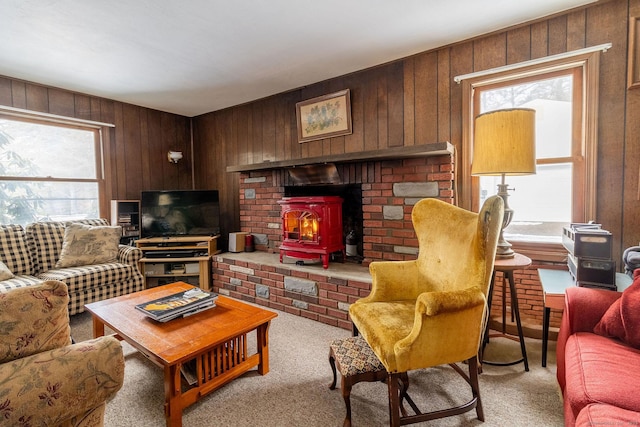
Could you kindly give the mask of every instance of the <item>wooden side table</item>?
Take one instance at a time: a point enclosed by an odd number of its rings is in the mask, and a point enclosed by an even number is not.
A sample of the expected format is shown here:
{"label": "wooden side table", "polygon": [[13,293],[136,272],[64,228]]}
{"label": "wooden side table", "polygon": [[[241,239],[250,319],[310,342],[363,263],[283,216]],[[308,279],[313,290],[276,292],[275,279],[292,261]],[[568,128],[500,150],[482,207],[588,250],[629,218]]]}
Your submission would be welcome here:
{"label": "wooden side table", "polygon": [[[502,303],[502,330],[500,336],[511,338],[506,332],[506,281],[508,281],[510,290],[512,314],[515,318],[522,355],[522,358],[511,362],[499,362],[481,361],[490,365],[507,366],[524,362],[525,371],[529,371],[528,361],[524,337],[520,318],[518,301],[514,276],[514,271],[528,268],[532,263],[531,259],[523,255],[516,253],[513,258],[503,259],[496,259],[494,265],[494,271],[488,296],[489,318],[492,304],[492,299],[495,277],[496,272],[503,272],[502,289],[503,294]],[[483,347],[489,342],[489,327],[487,325]]]}

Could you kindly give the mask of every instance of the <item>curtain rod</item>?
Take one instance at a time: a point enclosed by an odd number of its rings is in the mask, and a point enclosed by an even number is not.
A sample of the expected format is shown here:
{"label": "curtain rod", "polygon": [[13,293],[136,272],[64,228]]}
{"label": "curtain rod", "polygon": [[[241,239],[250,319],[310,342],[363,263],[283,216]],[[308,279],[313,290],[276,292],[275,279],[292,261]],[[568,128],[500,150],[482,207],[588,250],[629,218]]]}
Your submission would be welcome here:
{"label": "curtain rod", "polygon": [[454,81],[459,84],[464,80],[483,76],[501,72],[514,70],[525,67],[563,59],[570,58],[584,54],[600,51],[605,52],[612,47],[612,42],[576,50],[536,59],[508,65],[457,76],[454,77]]}
{"label": "curtain rod", "polygon": [[51,122],[72,125],[82,125],[95,128],[108,127],[115,127],[114,124],[95,121],[75,118],[73,117],[63,116],[47,113],[0,105],[0,114],[3,114],[16,117],[31,119],[42,119]]}

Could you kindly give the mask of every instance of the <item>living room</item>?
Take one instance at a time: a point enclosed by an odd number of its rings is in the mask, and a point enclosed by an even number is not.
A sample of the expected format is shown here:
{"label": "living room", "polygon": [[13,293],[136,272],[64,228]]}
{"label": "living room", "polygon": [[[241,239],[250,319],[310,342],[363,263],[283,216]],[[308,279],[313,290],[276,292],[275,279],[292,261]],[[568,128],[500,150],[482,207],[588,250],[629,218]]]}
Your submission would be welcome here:
{"label": "living room", "polygon": [[[455,151],[437,172],[453,183],[441,197],[471,209],[473,203],[465,180],[469,162],[465,155],[465,112],[467,108],[463,85],[455,82],[456,77],[611,43],[612,47],[599,54],[599,77],[596,83],[598,107],[589,126],[597,135],[597,161],[595,165],[593,215],[582,220],[595,220],[613,234],[613,257],[620,269],[624,249],[638,244],[640,229],[638,164],[640,157],[637,141],[640,131],[636,119],[639,93],[629,82],[628,65],[637,59],[630,53],[629,27],[640,13],[640,2],[633,0],[600,1],[577,8],[428,50],[268,96],[224,108],[191,115],[171,113],[93,94],[90,90],[72,91],[7,74],[0,78],[0,105],[42,113],[112,124],[104,133],[105,191],[102,197],[100,216],[109,218],[108,200],[140,199],[140,191],[154,189],[216,189],[220,192],[221,214],[221,247],[226,249],[228,232],[243,231],[265,234],[252,228],[255,218],[243,214],[244,179],[276,175],[274,165],[313,164],[320,159],[336,159],[339,167],[347,155],[364,162],[374,176],[383,168],[366,157],[375,152],[395,153],[417,146],[449,142]],[[349,135],[298,143],[295,103],[339,91],[350,89],[353,129]],[[523,321],[529,325],[533,337],[539,336],[543,318],[543,297],[535,269],[541,266],[566,266],[562,248],[521,244],[515,248],[533,259],[529,271],[516,273],[519,294],[527,295],[527,304],[520,305]],[[177,163],[167,162],[168,151],[180,151],[185,156]],[[551,328],[559,328],[561,312],[553,310]],[[270,307],[285,310],[283,304],[274,300]],[[275,249],[273,243],[258,249],[269,252]],[[324,322],[338,326],[338,320],[333,318]],[[400,153],[390,160],[405,161]],[[427,180],[426,168],[419,179]]]}

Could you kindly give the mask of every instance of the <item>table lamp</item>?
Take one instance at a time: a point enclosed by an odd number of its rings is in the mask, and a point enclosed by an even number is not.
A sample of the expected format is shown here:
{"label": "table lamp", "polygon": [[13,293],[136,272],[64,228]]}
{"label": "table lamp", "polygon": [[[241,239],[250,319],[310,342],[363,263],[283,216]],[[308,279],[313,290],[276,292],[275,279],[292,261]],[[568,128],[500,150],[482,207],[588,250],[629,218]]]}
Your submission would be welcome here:
{"label": "table lamp", "polygon": [[513,217],[513,211],[508,204],[508,187],[505,181],[505,175],[524,175],[535,174],[536,170],[535,141],[535,110],[531,109],[518,108],[497,110],[478,115],[475,120],[474,131],[473,156],[471,174],[475,176],[501,176],[501,184],[498,184],[498,195],[504,200],[504,219],[500,232],[496,256],[500,259],[511,258],[515,255],[510,243],[505,240],[503,234],[505,228],[510,224]]}

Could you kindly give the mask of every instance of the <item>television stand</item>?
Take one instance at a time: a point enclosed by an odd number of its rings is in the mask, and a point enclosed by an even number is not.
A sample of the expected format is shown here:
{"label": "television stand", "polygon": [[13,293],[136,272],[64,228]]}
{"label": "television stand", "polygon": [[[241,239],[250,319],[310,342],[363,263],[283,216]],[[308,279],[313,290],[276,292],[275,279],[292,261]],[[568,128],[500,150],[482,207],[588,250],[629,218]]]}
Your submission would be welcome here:
{"label": "television stand", "polygon": [[136,240],[136,246],[142,250],[144,255],[140,262],[141,271],[145,278],[145,289],[174,282],[181,281],[198,286],[205,290],[211,290],[212,275],[211,270],[211,259],[213,255],[220,252],[217,248],[217,240],[219,236],[176,236],[172,237],[160,237],[144,238]]}
{"label": "television stand", "polygon": [[183,245],[184,243],[172,241],[168,242],[162,242],[158,243],[158,246],[165,247],[178,247]]}

